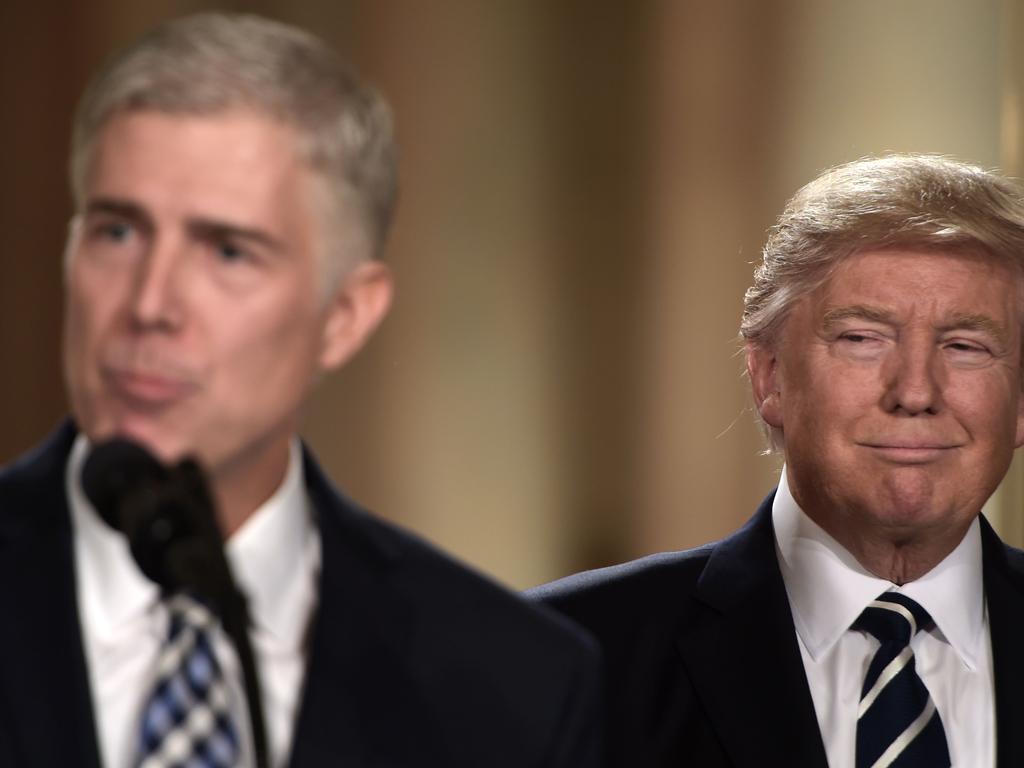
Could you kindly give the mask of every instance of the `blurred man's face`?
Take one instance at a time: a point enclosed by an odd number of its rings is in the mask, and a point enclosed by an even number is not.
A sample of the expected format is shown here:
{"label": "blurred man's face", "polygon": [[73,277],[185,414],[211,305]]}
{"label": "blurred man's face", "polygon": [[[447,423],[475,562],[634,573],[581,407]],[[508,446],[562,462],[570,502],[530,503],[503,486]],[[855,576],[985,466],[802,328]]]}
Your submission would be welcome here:
{"label": "blurred man's face", "polygon": [[118,434],[139,440],[167,460],[193,453],[216,475],[238,470],[278,473],[284,465],[288,439],[295,429],[301,403],[318,371],[338,365],[361,343],[363,331],[351,331],[350,302],[323,300],[318,222],[313,175],[296,157],[291,128],[245,111],[208,116],[172,116],[146,111],[114,115],[98,137],[85,183],[83,209],[74,224],[68,247],[64,366],[72,407],[81,428],[95,441]]}
{"label": "blurred man's face", "polygon": [[795,304],[774,350],[753,350],[751,371],[757,399],[765,421],[783,430],[789,484],[800,507],[838,538],[882,534],[894,541],[932,531],[950,533],[967,527],[1006,472],[1014,449],[1024,441],[1021,389],[1021,279],[1011,268],[982,256],[923,251],[893,250],[861,253],[845,260],[827,283]]}

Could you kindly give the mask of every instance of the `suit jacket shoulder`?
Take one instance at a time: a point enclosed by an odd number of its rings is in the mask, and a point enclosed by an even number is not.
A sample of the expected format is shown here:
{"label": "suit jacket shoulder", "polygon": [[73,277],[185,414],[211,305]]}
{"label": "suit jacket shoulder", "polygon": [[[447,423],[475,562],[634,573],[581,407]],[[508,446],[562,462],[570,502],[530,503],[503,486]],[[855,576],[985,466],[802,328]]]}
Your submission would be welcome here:
{"label": "suit jacket shoulder", "polygon": [[745,766],[790,765],[826,767],[826,760],[798,645],[789,604],[775,555],[770,496],[746,526],[726,539],[688,551],[659,554],[626,564],[577,575],[534,590],[529,595],[565,613],[593,633],[603,651],[607,684],[609,766]]}
{"label": "suit jacket shoulder", "polygon": [[1002,766],[1015,766],[1024,764],[1024,731],[1018,726],[1024,719],[1024,701],[1021,696],[1021,689],[1024,682],[1024,658],[1021,653],[1024,642],[1024,552],[1001,541],[986,520],[981,518],[985,594],[988,612],[996,706],[996,737],[997,765]]}
{"label": "suit jacket shoulder", "polygon": [[660,631],[676,626],[688,611],[687,600],[666,599],[666,597],[692,595],[717,544],[709,544],[692,550],[653,554],[637,560],[573,575],[528,591],[527,596],[571,615],[586,619],[586,624],[601,628],[607,624],[607,632],[597,632],[596,636],[605,638],[607,634],[632,636],[646,628],[655,628]]}
{"label": "suit jacket shoulder", "polygon": [[480,766],[589,766],[598,764],[597,717],[599,712],[598,653],[591,639],[561,617],[529,604],[415,536],[364,511],[338,493],[307,454],[306,480],[319,520],[323,551],[320,602],[313,635],[305,695],[296,736],[295,765]]}
{"label": "suit jacket shoulder", "polygon": [[[67,422],[37,449],[0,471],[0,614],[6,621],[0,637],[0,765],[62,766],[71,765],[99,768],[99,752],[78,614],[71,527],[65,498],[64,467],[76,431]],[[54,726],[59,722],[61,738],[54,738]]]}

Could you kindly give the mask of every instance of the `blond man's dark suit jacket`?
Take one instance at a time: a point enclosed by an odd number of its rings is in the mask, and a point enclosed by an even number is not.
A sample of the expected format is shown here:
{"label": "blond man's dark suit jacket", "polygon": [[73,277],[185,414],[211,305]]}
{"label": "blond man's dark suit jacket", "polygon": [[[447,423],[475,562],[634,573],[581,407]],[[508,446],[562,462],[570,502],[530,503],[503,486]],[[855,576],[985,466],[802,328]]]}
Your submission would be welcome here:
{"label": "blond man's dark suit jacket", "polygon": [[[305,471],[322,538],[322,571],[305,684],[294,734],[291,766],[298,768],[442,766],[468,768],[578,767],[596,765],[597,654],[586,636],[560,618],[539,610],[452,561],[418,539],[372,517],[340,497],[307,454]],[[64,468],[75,430],[67,424],[38,451],[0,472],[0,766],[38,766],[42,768],[99,768],[99,758],[76,601],[72,538],[64,489]]]}
{"label": "blond man's dark suit jacket", "polygon": [[[722,541],[688,551],[661,554],[606,569],[579,574],[532,591],[530,596],[558,609],[592,632],[604,651],[608,708],[608,768],[697,768],[826,768],[826,758],[775,549],[771,515],[772,493],[745,527]],[[1024,552],[1004,545],[982,519],[984,582],[988,605],[994,666],[998,765],[1002,768],[1024,767]]]}

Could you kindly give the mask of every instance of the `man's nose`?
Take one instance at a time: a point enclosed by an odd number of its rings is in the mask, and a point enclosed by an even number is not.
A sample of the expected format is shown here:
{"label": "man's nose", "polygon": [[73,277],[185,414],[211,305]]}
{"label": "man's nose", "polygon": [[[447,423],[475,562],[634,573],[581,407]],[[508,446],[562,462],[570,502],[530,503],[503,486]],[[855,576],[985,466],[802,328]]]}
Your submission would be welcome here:
{"label": "man's nose", "polygon": [[178,327],[182,321],[181,289],[180,285],[184,268],[184,251],[173,243],[155,240],[139,263],[135,274],[131,304],[131,319],[138,328],[172,330]]}
{"label": "man's nose", "polygon": [[887,411],[916,415],[926,413],[936,414],[942,407],[942,381],[943,375],[941,355],[933,340],[924,338],[900,341],[889,362],[886,373],[887,381],[884,406]]}

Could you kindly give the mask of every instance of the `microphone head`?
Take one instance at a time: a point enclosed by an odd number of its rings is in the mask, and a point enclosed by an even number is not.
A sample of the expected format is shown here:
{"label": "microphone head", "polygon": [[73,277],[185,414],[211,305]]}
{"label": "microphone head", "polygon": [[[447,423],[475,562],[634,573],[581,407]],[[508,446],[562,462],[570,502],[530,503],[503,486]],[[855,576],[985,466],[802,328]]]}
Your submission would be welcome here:
{"label": "microphone head", "polygon": [[141,570],[147,577],[168,590],[179,588],[180,579],[169,564],[168,551],[196,535],[194,502],[185,496],[169,470],[143,447],[128,439],[116,438],[94,446],[83,467],[82,482],[84,492],[103,520],[110,526],[126,535],[132,553]]}
{"label": "microphone head", "polygon": [[95,445],[88,456],[82,470],[82,486],[87,497],[104,521],[116,530],[126,532],[122,512],[122,503],[126,497],[148,487],[154,487],[166,479],[168,472],[153,455],[139,444],[124,438],[115,438]]}

